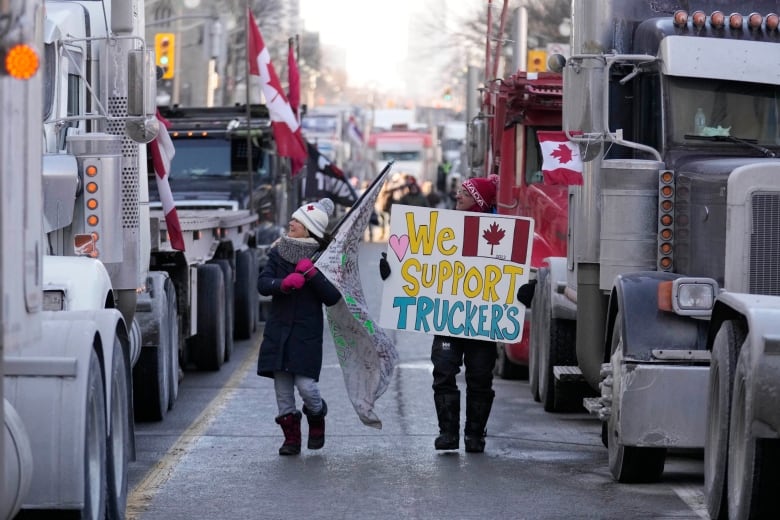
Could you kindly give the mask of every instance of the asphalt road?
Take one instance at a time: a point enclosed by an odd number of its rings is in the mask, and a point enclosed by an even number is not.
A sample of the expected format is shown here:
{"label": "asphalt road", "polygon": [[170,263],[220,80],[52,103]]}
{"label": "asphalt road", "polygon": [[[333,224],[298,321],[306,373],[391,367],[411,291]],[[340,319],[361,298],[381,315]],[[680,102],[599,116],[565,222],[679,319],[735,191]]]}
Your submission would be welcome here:
{"label": "asphalt road", "polygon": [[[186,372],[176,406],[161,423],[137,424],[137,460],[132,463],[127,518],[143,520],[208,519],[499,519],[674,519],[707,518],[702,503],[703,469],[701,455],[677,454],[668,458],[663,481],[656,484],[626,485],[614,483],[608,471],[606,450],[600,442],[600,423],[585,413],[548,414],[531,397],[527,381],[495,380],[496,397],[489,423],[486,453],[436,452],[432,443],[438,432],[431,391],[430,335],[391,331],[401,358],[388,390],[374,408],[384,425],[380,431],[361,424],[347,396],[331,338],[326,330],[325,355],[320,387],[329,407],[325,448],[311,452],[304,447],[299,457],[281,457],[276,453],[283,439],[279,426],[274,423],[276,411],[272,380],[254,375],[262,327],[253,339],[237,343],[233,357],[218,373]],[[387,244],[365,243],[360,250],[361,273],[370,308],[378,314],[381,283],[377,271],[378,257]]]}

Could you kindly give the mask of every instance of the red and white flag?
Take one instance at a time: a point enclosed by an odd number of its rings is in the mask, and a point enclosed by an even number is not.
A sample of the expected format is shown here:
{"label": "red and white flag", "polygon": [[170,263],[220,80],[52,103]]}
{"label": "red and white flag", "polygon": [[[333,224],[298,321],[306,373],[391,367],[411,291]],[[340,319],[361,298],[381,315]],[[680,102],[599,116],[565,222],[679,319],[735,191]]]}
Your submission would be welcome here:
{"label": "red and white flag", "polygon": [[489,214],[484,216],[472,215],[464,216],[463,241],[461,255],[465,257],[482,257],[506,260],[521,264],[529,264],[533,232],[531,219],[503,217],[499,215]]}
{"label": "red and white flag", "polygon": [[292,175],[294,176],[301,171],[306,163],[308,154],[303,139],[300,125],[285,95],[254,17],[250,9],[247,9],[248,29],[248,54],[250,74],[261,78],[262,90],[270,116],[274,135],[279,155],[290,158],[293,166]]}
{"label": "red and white flag", "polygon": [[152,156],[152,161],[156,176],[157,187],[165,218],[169,238],[172,248],[181,251],[185,250],[184,240],[173,197],[168,180],[168,174],[170,170],[171,162],[175,154],[175,148],[167,130],[170,124],[158,111],[156,115],[160,123],[160,130],[158,135],[150,144],[150,149]]}
{"label": "red and white flag", "polygon": [[537,135],[541,149],[543,161],[542,170],[544,177],[544,183],[550,185],[582,185],[582,163],[578,146],[568,140],[563,131],[538,131]]}

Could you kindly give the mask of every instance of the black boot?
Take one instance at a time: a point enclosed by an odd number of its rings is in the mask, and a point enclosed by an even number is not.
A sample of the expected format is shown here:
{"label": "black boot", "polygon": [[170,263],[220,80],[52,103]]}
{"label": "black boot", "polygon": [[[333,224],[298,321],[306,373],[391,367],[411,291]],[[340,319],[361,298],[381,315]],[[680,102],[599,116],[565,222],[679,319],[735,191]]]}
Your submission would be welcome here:
{"label": "black boot", "polygon": [[493,395],[483,396],[469,396],[467,393],[466,404],[466,422],[464,430],[464,442],[466,452],[475,453],[480,453],[484,452],[485,445],[486,425],[491,410],[493,399]]}
{"label": "black boot", "polygon": [[327,413],[327,406],[325,400],[322,398],[322,409],[316,414],[312,413],[304,404],[303,411],[307,418],[309,429],[308,435],[307,448],[313,450],[320,449],[324,446],[325,438],[325,417]]}
{"label": "black boot", "polygon": [[435,394],[434,398],[439,426],[440,434],[435,440],[435,449],[440,450],[457,450],[459,447],[459,428],[460,406],[460,392],[455,393],[439,394]]}
{"label": "black boot", "polygon": [[279,449],[279,455],[296,455],[300,453],[301,445],[301,412],[297,411],[276,417],[275,422],[281,426],[285,437],[283,444]]}

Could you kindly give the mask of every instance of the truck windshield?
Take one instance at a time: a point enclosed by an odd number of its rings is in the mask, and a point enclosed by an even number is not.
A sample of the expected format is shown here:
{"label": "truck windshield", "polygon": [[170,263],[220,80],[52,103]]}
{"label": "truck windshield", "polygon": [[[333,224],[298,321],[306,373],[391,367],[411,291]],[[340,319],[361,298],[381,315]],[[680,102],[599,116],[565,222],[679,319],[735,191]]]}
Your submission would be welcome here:
{"label": "truck windshield", "polygon": [[174,143],[176,151],[171,166],[170,179],[183,179],[201,177],[230,177],[231,171],[231,149],[229,141],[221,139],[176,139]]}
{"label": "truck windshield", "polygon": [[381,154],[381,159],[385,161],[391,161],[389,160],[400,161],[421,161],[421,153],[418,151],[382,151]]}
{"label": "truck windshield", "polygon": [[338,121],[337,117],[314,116],[308,115],[302,119],[301,123],[302,131],[305,133],[326,133],[333,134],[337,133],[338,127]]}
{"label": "truck windshield", "polygon": [[692,78],[668,77],[668,125],[667,132],[674,144],[695,144],[699,146],[724,147],[724,140],[693,140],[685,136],[728,136],[750,141],[763,146],[780,146],[780,86],[752,83]]}

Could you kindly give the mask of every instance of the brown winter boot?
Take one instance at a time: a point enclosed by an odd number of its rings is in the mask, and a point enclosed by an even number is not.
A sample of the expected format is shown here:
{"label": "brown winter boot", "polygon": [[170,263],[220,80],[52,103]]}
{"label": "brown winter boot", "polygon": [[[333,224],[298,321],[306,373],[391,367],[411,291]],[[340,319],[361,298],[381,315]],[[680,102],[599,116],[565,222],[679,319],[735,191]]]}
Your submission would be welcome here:
{"label": "brown winter boot", "polygon": [[460,392],[444,394],[435,394],[434,398],[439,426],[440,434],[435,440],[435,450],[455,450],[459,449],[459,429],[460,407]]}
{"label": "brown winter boot", "polygon": [[313,450],[320,449],[324,446],[325,438],[325,417],[327,413],[327,405],[324,399],[322,399],[322,409],[314,415],[304,404],[303,411],[307,418],[309,428],[308,437],[307,448]]}
{"label": "brown winter boot", "polygon": [[301,445],[301,412],[297,411],[281,416],[275,418],[275,422],[280,425],[283,431],[285,438],[284,442],[279,449],[279,455],[296,455],[300,453]]}

